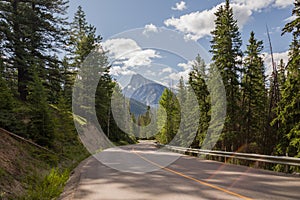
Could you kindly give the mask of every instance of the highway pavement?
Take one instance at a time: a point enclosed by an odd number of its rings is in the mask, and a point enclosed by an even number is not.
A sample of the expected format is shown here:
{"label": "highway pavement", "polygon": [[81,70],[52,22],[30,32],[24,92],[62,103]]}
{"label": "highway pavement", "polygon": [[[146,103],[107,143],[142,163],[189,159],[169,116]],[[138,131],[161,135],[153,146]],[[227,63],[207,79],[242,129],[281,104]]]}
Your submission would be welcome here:
{"label": "highway pavement", "polygon": [[203,160],[199,158],[186,156],[168,152],[158,151],[154,144],[150,142],[143,142],[139,144],[127,146],[120,148],[116,148],[108,149],[88,159],[80,170],[80,177],[73,192],[72,199],[77,200],[190,200],[213,199],[226,199],[230,200],[237,199],[276,199],[280,200],[287,199],[300,199],[300,177],[298,176],[255,169],[242,166],[238,166],[211,161]]}

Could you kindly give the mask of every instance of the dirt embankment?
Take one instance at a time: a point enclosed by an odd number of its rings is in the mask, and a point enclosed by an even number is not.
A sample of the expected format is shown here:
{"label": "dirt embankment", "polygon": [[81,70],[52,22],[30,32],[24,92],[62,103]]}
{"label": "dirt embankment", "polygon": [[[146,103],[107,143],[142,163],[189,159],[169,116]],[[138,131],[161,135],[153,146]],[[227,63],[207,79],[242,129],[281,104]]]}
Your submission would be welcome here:
{"label": "dirt embankment", "polygon": [[2,131],[0,131],[0,199],[14,199],[24,194],[28,186],[28,183],[32,182],[34,178],[37,174],[43,174],[45,165],[44,163],[33,156],[36,149],[30,145],[20,140],[13,137]]}
{"label": "dirt embankment", "polygon": [[14,194],[19,194],[23,192],[23,187],[21,183],[20,182],[19,178],[22,174],[22,169],[20,169],[22,163],[20,163],[21,158],[27,157],[27,154],[22,147],[24,145],[20,144],[21,143],[10,136],[4,133],[0,132],[1,136],[0,143],[0,197],[4,198],[4,197],[9,195],[10,196]]}

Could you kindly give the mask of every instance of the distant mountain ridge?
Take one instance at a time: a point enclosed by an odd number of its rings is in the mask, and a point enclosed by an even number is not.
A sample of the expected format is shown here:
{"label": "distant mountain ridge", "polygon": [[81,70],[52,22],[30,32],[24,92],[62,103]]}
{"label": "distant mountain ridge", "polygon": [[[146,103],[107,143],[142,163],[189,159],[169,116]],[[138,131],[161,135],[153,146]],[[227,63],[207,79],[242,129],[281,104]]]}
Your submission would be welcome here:
{"label": "distant mountain ridge", "polygon": [[[146,110],[147,106],[156,107],[159,103],[160,98],[163,92],[166,88],[166,87],[160,84],[150,80],[146,78],[139,74],[135,74],[137,75],[133,75],[129,83],[123,90],[123,94],[132,101],[130,104],[130,110],[135,114],[139,114],[144,113],[145,109]],[[140,105],[144,105],[144,107],[142,106]]]}
{"label": "distant mountain ridge", "polygon": [[133,74],[129,83],[123,90],[124,95],[127,97],[131,97],[134,92],[143,85],[149,84],[150,83],[154,83],[154,82],[148,79],[147,79],[141,75],[139,74],[135,74],[134,76]]}
{"label": "distant mountain ridge", "polygon": [[161,96],[166,87],[156,83],[148,83],[150,84],[143,85],[136,90],[134,92],[131,97],[131,99],[134,99],[143,103],[150,106],[155,106],[160,103],[159,102]]}

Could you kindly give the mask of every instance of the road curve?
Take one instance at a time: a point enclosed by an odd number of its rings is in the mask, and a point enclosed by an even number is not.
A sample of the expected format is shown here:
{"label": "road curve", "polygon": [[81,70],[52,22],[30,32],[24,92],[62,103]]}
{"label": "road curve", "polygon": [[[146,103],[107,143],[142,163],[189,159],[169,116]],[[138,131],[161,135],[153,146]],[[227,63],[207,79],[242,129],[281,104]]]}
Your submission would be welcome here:
{"label": "road curve", "polygon": [[[158,152],[153,143],[145,142],[139,144],[113,149],[106,150],[89,159],[81,168],[80,177],[72,194],[68,199],[77,200],[184,200],[217,199],[276,199],[280,200],[285,199],[299,199],[300,195],[300,177],[278,173],[254,169],[242,166],[230,165],[172,153]],[[166,167],[164,163],[174,160],[176,160]]]}

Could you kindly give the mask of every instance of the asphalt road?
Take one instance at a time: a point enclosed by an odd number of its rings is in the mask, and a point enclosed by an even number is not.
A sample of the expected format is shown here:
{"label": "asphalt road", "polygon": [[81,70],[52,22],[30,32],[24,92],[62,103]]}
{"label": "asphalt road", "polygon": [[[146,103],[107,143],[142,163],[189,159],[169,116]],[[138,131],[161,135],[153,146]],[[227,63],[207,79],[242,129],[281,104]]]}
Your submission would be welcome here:
{"label": "asphalt road", "polygon": [[79,181],[76,185],[72,199],[79,200],[183,200],[216,199],[281,199],[300,199],[300,177],[244,167],[225,164],[167,152],[158,152],[153,144],[147,142],[141,144],[123,147],[122,149],[110,149],[98,154],[94,157],[90,158],[82,168]]}

